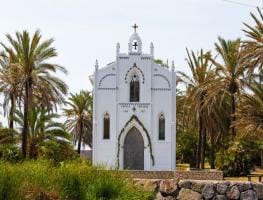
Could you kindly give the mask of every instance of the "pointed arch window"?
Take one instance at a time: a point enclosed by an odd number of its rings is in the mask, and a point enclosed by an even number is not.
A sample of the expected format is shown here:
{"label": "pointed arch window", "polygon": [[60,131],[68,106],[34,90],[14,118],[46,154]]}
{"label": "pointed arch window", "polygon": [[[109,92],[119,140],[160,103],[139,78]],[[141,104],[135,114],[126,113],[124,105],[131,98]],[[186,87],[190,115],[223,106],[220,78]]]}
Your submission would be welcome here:
{"label": "pointed arch window", "polygon": [[165,140],[165,118],[163,114],[162,113],[159,117],[159,140]]}
{"label": "pointed arch window", "polygon": [[110,117],[108,113],[107,112],[104,116],[103,123],[103,139],[110,139]]}
{"label": "pointed arch window", "polygon": [[138,75],[134,74],[131,79],[130,84],[130,102],[139,102],[140,98],[140,84]]}

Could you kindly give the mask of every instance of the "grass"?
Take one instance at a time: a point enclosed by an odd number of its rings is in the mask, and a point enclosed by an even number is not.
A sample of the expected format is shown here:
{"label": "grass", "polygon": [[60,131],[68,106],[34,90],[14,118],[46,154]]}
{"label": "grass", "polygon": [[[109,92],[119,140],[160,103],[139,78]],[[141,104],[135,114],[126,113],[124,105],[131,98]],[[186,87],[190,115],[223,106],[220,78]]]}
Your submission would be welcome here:
{"label": "grass", "polygon": [[[227,180],[232,181],[248,181],[248,178],[246,177],[226,177],[223,179]],[[263,169],[256,167],[252,172],[251,170],[251,174],[263,174]],[[254,182],[259,182],[259,178],[257,177],[251,177],[251,181]]]}
{"label": "grass", "polygon": [[[188,163],[180,163],[176,164],[177,171],[178,170],[180,170],[185,171],[190,169],[190,164]],[[205,169],[210,169],[211,168],[209,164],[210,163],[205,163]]]}
{"label": "grass", "polygon": [[120,175],[117,173],[114,174],[100,168],[95,168],[89,165],[87,162],[80,160],[62,163],[56,166],[50,162],[41,160],[43,161],[29,161],[17,164],[0,163],[0,200],[33,200],[35,199],[66,200],[123,200],[152,199],[153,194],[150,192],[141,190],[136,188]]}
{"label": "grass", "polygon": [[[111,171],[104,170],[100,167],[93,167],[87,162],[79,159],[73,161],[63,162],[56,165],[52,162],[43,160],[33,161],[26,161],[22,163],[12,164],[4,162],[0,162],[0,200],[80,200],[142,200],[153,199],[154,194],[136,187],[117,172],[112,173]],[[225,180],[236,181],[247,181],[247,177],[226,177]],[[179,164],[176,166],[185,169],[189,168],[189,164]],[[258,178],[252,178],[252,181],[258,181]],[[263,171],[255,170],[259,173]]]}
{"label": "grass", "polygon": [[[233,181],[242,181],[243,182],[248,181],[248,178],[246,177],[224,177],[224,180]],[[251,180],[253,182],[258,182],[258,178],[256,177],[252,177]]]}

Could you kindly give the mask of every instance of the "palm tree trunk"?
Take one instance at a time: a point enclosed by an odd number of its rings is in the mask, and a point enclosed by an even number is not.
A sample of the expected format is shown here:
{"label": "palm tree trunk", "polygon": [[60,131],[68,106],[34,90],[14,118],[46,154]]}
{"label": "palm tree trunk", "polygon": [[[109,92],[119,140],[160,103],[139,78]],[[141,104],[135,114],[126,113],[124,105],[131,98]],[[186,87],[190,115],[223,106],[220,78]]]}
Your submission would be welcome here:
{"label": "palm tree trunk", "polygon": [[203,130],[202,134],[201,149],[201,157],[200,161],[201,163],[201,167],[199,168],[204,169],[205,167],[205,158],[206,144],[206,130]]}
{"label": "palm tree trunk", "polygon": [[232,138],[234,139],[236,135],[235,128],[233,124],[236,120],[235,113],[236,110],[235,97],[233,92],[231,95],[232,106],[231,115],[231,126],[232,126],[231,130],[232,134]]}
{"label": "palm tree trunk", "polygon": [[80,123],[80,131],[78,145],[78,150],[77,151],[80,156],[81,148],[81,143],[82,139],[83,129],[82,120]]}
{"label": "palm tree trunk", "polygon": [[29,145],[29,157],[30,159],[34,159],[37,158],[37,155],[36,142],[34,138],[32,138]]}
{"label": "palm tree trunk", "polygon": [[215,138],[214,131],[212,128],[211,135],[211,164],[210,162],[211,166],[211,169],[215,169]]}
{"label": "palm tree trunk", "polygon": [[196,168],[200,168],[201,154],[202,138],[202,133],[203,129],[202,124],[202,117],[200,116],[200,112],[199,115],[199,123],[198,138],[197,150],[196,155]]}
{"label": "palm tree trunk", "polygon": [[[42,103],[40,106],[42,111],[41,112],[46,110],[47,109],[49,108],[45,108],[45,105],[44,107]],[[42,125],[42,127],[40,129],[41,133],[44,133],[44,125]]]}
{"label": "palm tree trunk", "polygon": [[23,122],[22,139],[22,155],[24,159],[26,158],[27,150],[27,141],[28,125],[28,119],[29,103],[29,81],[26,81],[25,84],[25,88],[24,105],[24,117]]}
{"label": "palm tree trunk", "polygon": [[15,99],[16,101],[15,96],[16,95],[12,94],[10,96],[11,101],[11,105],[9,115],[9,129],[13,130],[14,124],[14,119],[15,105]]}

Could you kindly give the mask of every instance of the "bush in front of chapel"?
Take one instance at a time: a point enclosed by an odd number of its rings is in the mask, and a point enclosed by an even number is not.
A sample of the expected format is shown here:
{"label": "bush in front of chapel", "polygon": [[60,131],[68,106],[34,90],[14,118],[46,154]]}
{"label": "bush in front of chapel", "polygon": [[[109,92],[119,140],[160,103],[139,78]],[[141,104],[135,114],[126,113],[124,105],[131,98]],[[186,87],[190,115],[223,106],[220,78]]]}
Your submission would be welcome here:
{"label": "bush in front of chapel", "polygon": [[5,162],[0,162],[0,200],[27,200],[39,199],[62,200],[108,200],[112,199],[116,200],[143,199],[148,199],[152,198],[152,193],[141,190],[128,183],[125,178],[118,174],[101,168],[92,167],[89,162],[79,159],[71,161],[67,161],[54,165],[54,162],[45,160],[30,161],[26,161],[22,163],[13,164]]}

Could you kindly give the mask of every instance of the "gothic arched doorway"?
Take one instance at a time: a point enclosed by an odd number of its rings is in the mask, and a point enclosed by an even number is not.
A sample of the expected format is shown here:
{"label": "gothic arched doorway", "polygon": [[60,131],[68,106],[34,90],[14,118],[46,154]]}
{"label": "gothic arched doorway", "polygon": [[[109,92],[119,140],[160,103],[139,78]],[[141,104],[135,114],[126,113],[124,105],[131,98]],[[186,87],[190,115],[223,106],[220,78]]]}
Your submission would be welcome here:
{"label": "gothic arched doorway", "polygon": [[141,134],[137,128],[134,127],[130,129],[125,138],[124,143],[124,169],[137,170],[144,170],[144,143],[143,138]]}

